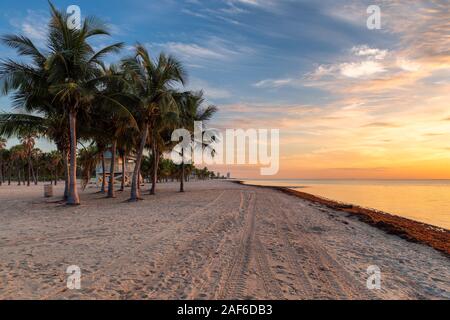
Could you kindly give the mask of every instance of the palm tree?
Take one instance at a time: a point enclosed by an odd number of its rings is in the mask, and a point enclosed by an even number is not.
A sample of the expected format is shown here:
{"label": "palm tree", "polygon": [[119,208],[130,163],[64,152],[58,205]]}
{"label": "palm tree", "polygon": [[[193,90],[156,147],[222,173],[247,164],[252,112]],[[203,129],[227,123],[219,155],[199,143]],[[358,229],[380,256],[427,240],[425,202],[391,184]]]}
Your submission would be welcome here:
{"label": "palm tree", "polygon": [[6,147],[6,144],[7,140],[1,137],[0,138],[0,186],[3,184],[4,180],[3,167],[3,163],[4,151]]}
{"label": "palm tree", "polygon": [[35,168],[34,180],[34,184],[37,186],[40,178],[40,172],[43,154],[43,153],[40,149],[36,148],[35,147],[32,151],[32,157],[34,160],[33,168]]}
{"label": "palm tree", "polygon": [[121,186],[120,191],[124,191],[127,177],[126,173],[128,157],[133,150],[133,149],[136,144],[136,137],[139,131],[137,127],[131,127],[124,131],[118,140],[118,149],[119,155],[122,161],[122,171]]}
{"label": "palm tree", "polygon": [[31,176],[35,181],[35,176],[34,169],[32,163],[33,150],[35,145],[35,140],[38,136],[34,133],[30,133],[28,134],[20,137],[21,142],[24,147],[26,159],[27,159],[27,167],[28,171],[27,180],[27,186],[30,186]]}
{"label": "palm tree", "polygon": [[[179,122],[179,110],[172,110],[162,109],[162,112],[158,115],[154,117],[150,132],[150,145],[152,157],[151,156],[152,164],[152,186],[150,192],[151,195],[155,195],[156,191],[156,185],[158,178],[159,165],[161,156],[163,153],[171,150],[175,144],[171,139],[171,135],[173,131],[177,126]],[[176,98],[176,93],[174,93],[174,97]]]}
{"label": "palm tree", "polygon": [[133,93],[136,99],[134,114],[140,126],[140,141],[137,150],[136,163],[133,174],[130,201],[138,201],[140,198],[140,192],[138,186],[142,159],[148,136],[151,125],[155,118],[164,113],[164,110],[176,110],[177,106],[173,96],[171,88],[177,84],[184,84],[186,76],[183,68],[180,63],[174,58],[161,53],[157,61],[152,60],[147,50],[144,46],[137,43],[135,57],[124,59],[122,65],[129,79],[131,80]]}
{"label": "palm tree", "polygon": [[[193,148],[198,147],[198,145],[203,145],[203,141],[194,141],[194,123],[197,121],[206,121],[210,120],[217,111],[217,107],[211,105],[203,107],[205,100],[204,96],[202,91],[199,92],[186,92],[180,95],[179,99],[177,99],[179,103],[181,124],[183,128],[191,132],[191,136],[193,143]],[[180,192],[184,192],[185,170],[184,155],[182,150],[181,158],[182,157],[181,169],[180,186]]]}
{"label": "palm tree", "polygon": [[79,161],[82,171],[83,182],[82,183],[82,189],[84,190],[88,184],[91,178],[93,170],[94,170],[99,159],[99,152],[95,144],[88,147],[81,149],[79,155]]}
{"label": "palm tree", "polygon": [[115,168],[118,142],[121,136],[125,134],[128,130],[137,129],[137,124],[133,116],[127,108],[116,108],[116,102],[119,102],[124,105],[132,104],[133,100],[126,93],[128,84],[127,83],[123,72],[115,65],[110,65],[109,67],[103,69],[104,77],[103,85],[106,87],[103,93],[115,99],[114,103],[109,100],[104,100],[101,106],[100,105],[97,125],[99,122],[103,124],[104,132],[107,136],[108,141],[110,145],[111,158],[110,167],[110,175],[108,187],[108,198],[115,198],[115,192],[114,188],[115,180]]}
{"label": "palm tree", "polygon": [[49,153],[49,161],[48,163],[49,167],[48,168],[52,177],[53,177],[54,182],[53,182],[55,186],[56,186],[59,179],[59,170],[62,163],[63,158],[60,152],[55,150]]}
{"label": "palm tree", "polygon": [[26,153],[23,145],[15,145],[17,146],[13,146],[10,150],[11,154],[11,159],[12,163],[14,163],[17,174],[17,181],[19,186],[20,186],[22,181],[21,179],[21,175],[23,163],[23,161],[26,157]]}
{"label": "palm tree", "polygon": [[69,171],[68,164],[69,138],[68,121],[64,114],[60,113],[61,109],[56,108],[46,103],[46,99],[44,99],[40,107],[41,116],[19,113],[8,113],[0,114],[0,133],[7,137],[19,136],[26,136],[32,134],[37,134],[50,140],[56,143],[57,149],[63,156],[65,181],[64,199],[67,201],[69,184]]}
{"label": "palm tree", "polygon": [[117,43],[104,48],[96,52],[88,42],[92,37],[102,35],[109,35],[105,28],[93,18],[86,18],[80,29],[70,29],[67,23],[67,16],[58,11],[51,4],[52,16],[49,39],[51,54],[47,61],[52,85],[51,92],[55,93],[57,99],[64,107],[69,116],[70,142],[70,183],[68,204],[75,205],[80,204],[76,181],[77,133],[77,115],[79,111],[86,112],[102,99],[114,100],[102,94],[100,86],[102,59],[106,54],[117,51],[122,47],[122,43]]}
{"label": "palm tree", "polygon": [[[51,18],[47,43],[48,56],[44,56],[28,38],[20,36],[7,36],[3,38],[3,42],[18,51],[19,55],[31,58],[32,64],[25,64],[11,60],[3,61],[0,65],[0,80],[4,80],[3,92],[7,93],[11,90],[16,90],[15,98],[17,102],[26,102],[29,97],[41,96],[47,93],[54,96],[52,102],[63,110],[68,119],[70,138],[70,176],[69,191],[67,203],[75,206],[80,203],[76,182],[77,126],[78,112],[88,112],[101,99],[110,99],[109,97],[102,95],[99,85],[101,73],[99,68],[105,55],[112,52],[116,52],[122,47],[121,43],[111,45],[95,52],[89,42],[94,36],[110,35],[101,24],[94,18],[86,18],[80,29],[70,29],[67,23],[68,16],[60,12],[50,3],[51,11]],[[31,103],[25,107],[36,112],[36,105]],[[46,82],[42,82],[42,73],[46,78]],[[40,66],[45,65],[43,74]]]}
{"label": "palm tree", "polygon": [[[7,181],[9,186],[11,184],[12,174],[12,170],[13,162],[11,156],[11,150],[9,149],[4,149],[2,153],[3,158],[2,158],[4,165],[4,173],[8,175]],[[4,183],[6,179],[6,178],[4,175],[3,180]]]}

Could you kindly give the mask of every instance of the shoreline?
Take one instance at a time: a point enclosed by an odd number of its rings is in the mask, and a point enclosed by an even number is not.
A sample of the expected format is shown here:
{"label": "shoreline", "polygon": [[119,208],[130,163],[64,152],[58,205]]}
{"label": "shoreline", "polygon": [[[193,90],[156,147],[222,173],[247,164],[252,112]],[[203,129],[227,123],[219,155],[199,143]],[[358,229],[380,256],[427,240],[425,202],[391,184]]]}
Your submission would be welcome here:
{"label": "shoreline", "polygon": [[450,230],[413,220],[395,215],[389,213],[352,204],[343,203],[338,201],[324,198],[312,194],[291,189],[287,187],[263,186],[251,184],[247,184],[242,180],[236,180],[232,182],[239,184],[256,187],[273,189],[298,198],[323,205],[331,209],[345,212],[355,216],[361,221],[372,226],[382,230],[389,234],[393,234],[408,241],[427,245],[442,253],[450,259]]}

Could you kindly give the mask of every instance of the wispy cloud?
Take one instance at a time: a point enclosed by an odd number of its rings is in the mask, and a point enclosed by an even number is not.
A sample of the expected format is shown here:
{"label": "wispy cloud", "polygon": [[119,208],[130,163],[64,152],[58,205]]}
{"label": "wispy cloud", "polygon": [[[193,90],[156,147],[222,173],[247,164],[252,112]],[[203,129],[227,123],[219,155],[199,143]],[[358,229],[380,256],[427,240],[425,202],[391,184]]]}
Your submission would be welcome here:
{"label": "wispy cloud", "polygon": [[176,42],[168,42],[160,45],[170,52],[174,53],[185,58],[217,59],[223,59],[227,57],[224,53],[219,51],[215,51],[207,47],[201,46],[197,44],[193,44]]}
{"label": "wispy cloud", "polygon": [[10,19],[10,23],[18,33],[30,38],[38,47],[42,47],[45,45],[45,41],[48,29],[49,15],[45,12],[30,10],[28,10],[25,17],[15,17]]}
{"label": "wispy cloud", "polygon": [[260,81],[252,85],[255,87],[260,88],[268,88],[266,87],[273,88],[277,88],[290,85],[294,83],[295,81],[295,79],[291,78],[287,78],[283,79],[268,79]]}
{"label": "wispy cloud", "polygon": [[208,37],[208,38],[191,43],[177,42],[153,43],[147,45],[157,50],[168,52],[178,57],[188,63],[200,67],[207,63],[229,61],[235,60],[248,55],[254,53],[254,50],[248,47],[217,37]]}
{"label": "wispy cloud", "polygon": [[196,78],[193,78],[189,81],[187,89],[190,90],[197,91],[202,90],[204,93],[207,99],[213,101],[217,99],[223,99],[228,98],[232,96],[232,93],[227,89],[215,86],[211,84],[206,81]]}
{"label": "wispy cloud", "polygon": [[394,123],[384,122],[374,122],[367,124],[362,127],[372,127],[377,128],[375,127],[384,128],[395,128],[399,127],[399,125]]}

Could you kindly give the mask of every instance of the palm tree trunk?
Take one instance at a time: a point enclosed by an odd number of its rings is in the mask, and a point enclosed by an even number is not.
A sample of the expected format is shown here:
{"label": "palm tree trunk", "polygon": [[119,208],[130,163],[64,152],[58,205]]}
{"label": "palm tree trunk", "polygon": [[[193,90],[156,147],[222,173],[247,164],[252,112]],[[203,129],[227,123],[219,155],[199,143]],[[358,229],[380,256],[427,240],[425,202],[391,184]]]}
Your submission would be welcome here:
{"label": "palm tree trunk", "polygon": [[31,177],[35,184],[36,186],[37,184],[36,175],[32,161],[33,160],[30,160],[31,172]]}
{"label": "palm tree trunk", "polygon": [[12,174],[12,166],[11,163],[8,167],[8,186],[12,185],[11,184]]}
{"label": "palm tree trunk", "polygon": [[76,157],[77,149],[76,126],[76,112],[70,112],[69,116],[70,134],[70,176],[69,193],[67,201],[67,205],[79,205],[80,201],[77,188],[77,161]]}
{"label": "palm tree trunk", "polygon": [[129,201],[136,201],[140,200],[140,193],[138,183],[139,183],[140,169],[144,150],[147,139],[149,128],[149,127],[148,123],[145,123],[143,131],[141,137],[141,141],[139,149],[137,153],[136,162],[132,178],[131,193]]}
{"label": "palm tree trunk", "polygon": [[106,183],[106,174],[105,169],[106,165],[105,164],[104,152],[105,151],[101,150],[101,155],[102,173],[102,184],[101,188],[100,193],[105,193]]}
{"label": "palm tree trunk", "polygon": [[184,187],[185,173],[184,156],[184,151],[182,148],[181,154],[182,158],[181,171],[180,188],[180,192],[184,192]]}
{"label": "palm tree trunk", "polygon": [[31,161],[29,156],[27,160],[28,162],[27,168],[28,170],[27,180],[27,184],[28,188],[30,186],[31,176]]}
{"label": "palm tree trunk", "polygon": [[[4,181],[3,178],[4,180],[3,169],[3,162],[1,158],[0,159],[0,186],[2,185]],[[2,156],[0,153],[0,157]]]}
{"label": "palm tree trunk", "polygon": [[121,187],[120,191],[124,191],[126,180],[126,155],[127,154],[123,153],[122,160],[122,172]]}
{"label": "palm tree trunk", "polygon": [[117,140],[114,140],[112,144],[111,152],[112,154],[110,170],[110,175],[108,191],[108,198],[114,198],[115,196],[114,183],[115,185],[115,163],[117,147]]}
{"label": "palm tree trunk", "polygon": [[21,170],[20,165],[17,165],[17,168],[18,182],[19,187],[21,184],[21,173],[20,175]]}
{"label": "palm tree trunk", "polygon": [[159,163],[159,153],[157,150],[156,146],[153,146],[153,159],[154,157],[153,166],[152,185],[151,191],[150,193],[151,195],[155,195],[156,189],[157,180]]}
{"label": "palm tree trunk", "polygon": [[66,200],[68,199],[69,193],[70,172],[69,165],[69,152],[68,154],[67,150],[63,150],[63,155],[64,167],[65,181],[64,198],[62,199]]}

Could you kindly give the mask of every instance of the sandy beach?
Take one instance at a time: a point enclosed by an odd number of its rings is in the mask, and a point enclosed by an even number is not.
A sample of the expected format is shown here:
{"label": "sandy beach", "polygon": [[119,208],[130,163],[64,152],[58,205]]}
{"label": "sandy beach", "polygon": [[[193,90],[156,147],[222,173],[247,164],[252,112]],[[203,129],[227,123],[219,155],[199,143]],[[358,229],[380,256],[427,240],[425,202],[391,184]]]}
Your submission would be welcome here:
{"label": "sandy beach", "polygon": [[[360,221],[357,216],[272,189],[240,185],[226,181],[188,182],[185,194],[176,193],[179,184],[171,183],[158,185],[159,193],[155,196],[144,195],[145,200],[138,203],[126,203],[129,192],[119,194],[115,200],[108,200],[91,187],[82,193],[82,206],[68,207],[57,201],[62,192],[62,183],[56,188],[55,197],[49,200],[42,197],[43,187],[0,186],[0,299],[450,299],[450,258],[426,245],[410,242]],[[81,290],[69,290],[66,286],[66,268],[74,264],[81,268]],[[381,271],[381,290],[367,290],[367,267],[377,265]]]}

